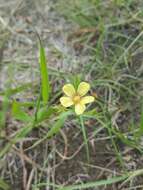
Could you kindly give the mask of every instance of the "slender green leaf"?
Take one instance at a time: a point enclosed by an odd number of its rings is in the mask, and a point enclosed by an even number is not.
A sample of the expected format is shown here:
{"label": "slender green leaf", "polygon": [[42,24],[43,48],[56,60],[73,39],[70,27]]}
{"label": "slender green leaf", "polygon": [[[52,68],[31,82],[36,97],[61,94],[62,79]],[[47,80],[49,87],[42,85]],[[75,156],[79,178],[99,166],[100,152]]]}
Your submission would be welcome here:
{"label": "slender green leaf", "polygon": [[119,182],[124,180],[128,178],[128,175],[126,174],[124,175],[119,177],[115,177],[107,179],[94,182],[84,184],[74,185],[69,186],[61,188],[58,189],[61,190],[75,190],[82,189],[82,190],[84,189],[93,188],[97,187],[111,184]]}
{"label": "slender green leaf", "polygon": [[40,64],[41,80],[41,91],[42,97],[44,104],[47,104],[49,99],[50,91],[50,87],[49,78],[47,64],[45,53],[44,46],[43,48],[42,43],[39,37],[40,43],[40,61],[39,59]]}
{"label": "slender green leaf", "polygon": [[30,122],[32,119],[33,118],[29,115],[22,109],[21,104],[18,103],[20,102],[14,101],[12,105],[12,115],[14,118],[24,122]]}
{"label": "slender green leaf", "polygon": [[71,113],[70,110],[69,112],[65,112],[59,115],[59,117],[57,121],[50,130],[47,134],[47,138],[49,138],[58,133],[59,131],[63,126],[65,122],[65,121],[67,118]]}
{"label": "slender green leaf", "polygon": [[33,186],[33,190],[34,190],[38,187],[48,186],[52,186],[59,190],[80,190],[92,188],[96,188],[100,186],[103,186],[113,184],[118,182],[123,181],[127,179],[132,175],[128,173],[126,174],[125,174],[121,176],[113,177],[114,178],[105,179],[93,182],[84,183],[76,185],[70,185],[65,187],[58,185],[50,183],[40,183],[36,185]]}

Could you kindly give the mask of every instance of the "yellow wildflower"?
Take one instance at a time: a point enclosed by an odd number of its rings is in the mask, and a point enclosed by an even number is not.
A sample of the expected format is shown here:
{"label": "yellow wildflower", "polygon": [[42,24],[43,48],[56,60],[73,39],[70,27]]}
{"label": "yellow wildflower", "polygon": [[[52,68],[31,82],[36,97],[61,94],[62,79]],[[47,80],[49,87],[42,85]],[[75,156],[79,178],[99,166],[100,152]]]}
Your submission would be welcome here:
{"label": "yellow wildflower", "polygon": [[85,110],[86,108],[85,104],[90,103],[94,101],[94,97],[92,96],[83,96],[89,91],[90,87],[89,83],[85,82],[81,82],[78,87],[76,91],[74,87],[72,84],[67,84],[63,86],[63,92],[67,95],[60,98],[60,100],[61,104],[65,107],[69,107],[73,105],[75,106],[75,111],[77,115],[78,115],[82,114]]}

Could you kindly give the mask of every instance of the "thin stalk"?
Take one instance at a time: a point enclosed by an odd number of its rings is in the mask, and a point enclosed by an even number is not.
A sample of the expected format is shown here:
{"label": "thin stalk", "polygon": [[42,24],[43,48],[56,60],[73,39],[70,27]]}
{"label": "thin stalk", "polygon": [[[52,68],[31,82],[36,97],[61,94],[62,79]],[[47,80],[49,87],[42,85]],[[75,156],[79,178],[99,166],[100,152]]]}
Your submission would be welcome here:
{"label": "thin stalk", "polygon": [[85,146],[87,158],[88,164],[90,162],[90,158],[89,151],[88,141],[86,131],[83,119],[83,118],[82,114],[80,117],[79,115],[80,122],[81,126],[80,124],[82,132]]}

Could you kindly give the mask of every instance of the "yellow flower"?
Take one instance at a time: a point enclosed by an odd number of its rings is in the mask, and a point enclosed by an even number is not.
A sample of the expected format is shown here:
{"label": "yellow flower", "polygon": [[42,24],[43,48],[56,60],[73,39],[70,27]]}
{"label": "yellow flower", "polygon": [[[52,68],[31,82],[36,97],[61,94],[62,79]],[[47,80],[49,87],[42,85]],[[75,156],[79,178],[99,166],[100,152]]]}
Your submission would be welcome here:
{"label": "yellow flower", "polygon": [[63,86],[63,92],[67,95],[65,96],[60,98],[60,100],[61,104],[65,107],[69,107],[73,105],[75,106],[75,111],[77,115],[78,115],[82,114],[85,110],[86,108],[85,104],[90,103],[94,101],[94,97],[92,96],[84,96],[89,90],[90,89],[90,85],[89,84],[85,82],[81,82],[78,87],[76,91],[74,87],[72,84],[67,84]]}

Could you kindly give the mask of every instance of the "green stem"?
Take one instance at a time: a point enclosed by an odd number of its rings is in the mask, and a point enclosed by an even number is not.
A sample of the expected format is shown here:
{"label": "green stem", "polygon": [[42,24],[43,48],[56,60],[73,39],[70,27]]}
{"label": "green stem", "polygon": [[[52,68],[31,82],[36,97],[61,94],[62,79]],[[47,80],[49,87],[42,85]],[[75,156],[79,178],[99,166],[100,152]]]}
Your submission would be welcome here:
{"label": "green stem", "polygon": [[90,162],[89,149],[87,136],[85,128],[83,119],[82,114],[79,118],[80,120],[81,128],[83,136],[85,146],[87,158],[88,164]]}

